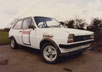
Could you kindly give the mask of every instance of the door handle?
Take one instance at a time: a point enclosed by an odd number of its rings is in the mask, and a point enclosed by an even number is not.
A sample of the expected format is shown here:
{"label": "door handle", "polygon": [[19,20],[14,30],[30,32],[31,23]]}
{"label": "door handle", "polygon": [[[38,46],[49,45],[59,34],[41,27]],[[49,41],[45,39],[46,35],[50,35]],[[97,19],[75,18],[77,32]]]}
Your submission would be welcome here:
{"label": "door handle", "polygon": [[23,31],[18,31],[21,32]]}

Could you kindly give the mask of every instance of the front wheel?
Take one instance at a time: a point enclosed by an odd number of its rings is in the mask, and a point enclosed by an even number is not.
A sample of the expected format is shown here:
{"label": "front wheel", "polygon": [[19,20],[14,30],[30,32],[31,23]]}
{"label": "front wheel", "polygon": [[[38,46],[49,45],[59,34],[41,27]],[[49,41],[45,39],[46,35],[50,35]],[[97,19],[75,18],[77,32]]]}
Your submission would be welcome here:
{"label": "front wheel", "polygon": [[43,47],[41,49],[41,55],[43,59],[46,63],[48,63],[52,64],[57,62],[59,57],[58,49],[54,46],[51,44],[47,44],[43,45]]}

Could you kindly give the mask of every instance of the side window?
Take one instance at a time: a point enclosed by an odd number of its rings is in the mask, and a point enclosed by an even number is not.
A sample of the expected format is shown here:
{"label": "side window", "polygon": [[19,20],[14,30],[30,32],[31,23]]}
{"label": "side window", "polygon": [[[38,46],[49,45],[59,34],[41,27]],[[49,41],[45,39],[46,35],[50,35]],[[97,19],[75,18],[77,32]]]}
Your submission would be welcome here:
{"label": "side window", "polygon": [[21,29],[22,24],[22,20],[21,20],[17,21],[17,22],[13,28],[16,29]]}
{"label": "side window", "polygon": [[28,29],[29,27],[29,25],[33,24],[32,19],[30,18],[26,18],[28,19],[24,19],[22,29]]}

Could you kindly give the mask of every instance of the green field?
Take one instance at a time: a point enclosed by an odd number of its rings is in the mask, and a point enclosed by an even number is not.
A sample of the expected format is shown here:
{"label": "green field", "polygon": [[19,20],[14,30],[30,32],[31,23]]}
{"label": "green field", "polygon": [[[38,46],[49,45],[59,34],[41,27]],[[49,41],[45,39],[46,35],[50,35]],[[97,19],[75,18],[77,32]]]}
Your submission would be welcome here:
{"label": "green field", "polygon": [[0,32],[0,45],[5,45],[10,43],[10,40],[8,38],[8,32]]}

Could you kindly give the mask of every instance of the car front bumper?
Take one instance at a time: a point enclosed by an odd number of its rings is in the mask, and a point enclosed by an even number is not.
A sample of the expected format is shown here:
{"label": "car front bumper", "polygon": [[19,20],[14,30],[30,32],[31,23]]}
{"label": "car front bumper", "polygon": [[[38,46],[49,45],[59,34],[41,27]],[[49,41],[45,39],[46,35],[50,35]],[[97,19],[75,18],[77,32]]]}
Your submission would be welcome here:
{"label": "car front bumper", "polygon": [[61,44],[59,44],[59,47],[61,54],[64,54],[72,52],[76,52],[88,49],[89,47],[90,49],[90,43],[94,42],[92,41],[94,40],[91,40],[83,42],[72,44],[67,45]]}

